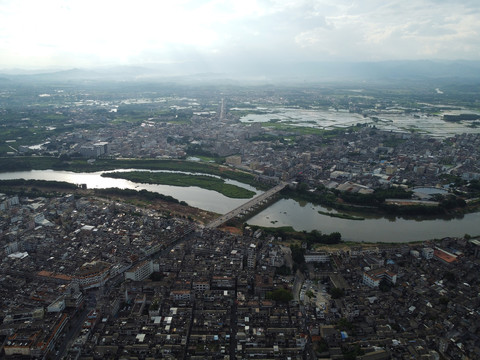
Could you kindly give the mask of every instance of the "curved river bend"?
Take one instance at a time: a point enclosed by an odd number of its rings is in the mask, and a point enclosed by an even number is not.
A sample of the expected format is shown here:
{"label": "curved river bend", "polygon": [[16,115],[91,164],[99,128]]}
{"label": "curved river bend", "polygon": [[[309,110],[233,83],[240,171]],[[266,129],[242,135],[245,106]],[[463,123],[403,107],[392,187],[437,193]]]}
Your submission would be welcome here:
{"label": "curved river bend", "polygon": [[[282,199],[248,220],[249,224],[272,227],[291,226],[296,230],[300,231],[304,230],[309,231],[316,229],[323,233],[340,232],[343,240],[351,241],[380,242],[403,242],[418,241],[451,236],[476,235],[480,235],[480,212],[467,214],[462,217],[449,220],[438,219],[417,221],[398,218],[394,220],[386,218],[368,218],[364,220],[350,220],[332,217],[318,213],[318,211],[332,212],[326,208],[308,203],[301,204],[291,199]],[[207,190],[196,187],[179,187],[167,185],[158,185],[137,183],[126,180],[100,177],[103,172],[85,173],[77,173],[66,171],[42,170],[20,172],[0,173],[0,180],[13,179],[30,179],[63,181],[76,184],[87,184],[87,188],[106,188],[113,187],[152,191],[171,196],[192,206],[221,214],[226,213],[245,203],[249,199],[233,199],[211,190]],[[232,180],[227,180],[228,183],[240,186],[253,191],[257,194],[262,193],[251,186]],[[121,169],[117,171],[130,171]]]}
{"label": "curved river bend", "polygon": [[[102,177],[101,174],[113,171],[104,171],[88,173],[79,173],[67,171],[43,170],[31,170],[18,172],[0,173],[0,180],[15,179],[38,180],[61,181],[76,184],[86,184],[88,189],[95,188],[113,188],[141,190],[145,189],[152,192],[156,192],[174,197],[180,201],[185,201],[191,206],[222,214],[226,213],[248,201],[248,199],[235,199],[229,198],[213,190],[208,190],[197,187],[180,187],[176,186],[138,183],[123,179],[118,179],[106,177]],[[253,191],[257,194],[262,193],[251,186],[232,180],[225,180],[227,183],[239,186]],[[149,171],[156,172],[151,170],[131,169],[116,170],[117,172],[138,171]],[[171,171],[156,171],[159,172],[173,172]]]}

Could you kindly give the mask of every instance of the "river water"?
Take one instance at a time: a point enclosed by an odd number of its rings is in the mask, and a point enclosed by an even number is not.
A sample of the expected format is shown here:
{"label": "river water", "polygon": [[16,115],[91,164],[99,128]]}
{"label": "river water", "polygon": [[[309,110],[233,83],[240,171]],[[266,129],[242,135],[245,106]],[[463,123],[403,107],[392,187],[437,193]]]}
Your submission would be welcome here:
{"label": "river water", "polygon": [[[336,212],[330,209],[308,203],[300,203],[291,199],[282,199],[248,220],[248,224],[273,227],[290,226],[299,231],[305,230],[310,231],[316,229],[323,233],[340,232],[343,240],[363,242],[403,242],[418,241],[451,236],[476,235],[480,235],[480,212],[469,214],[450,220],[435,219],[418,221],[399,218],[393,219],[381,217],[362,220],[350,220],[332,217],[317,212]],[[84,173],[77,173],[66,171],[42,170],[20,172],[0,173],[0,180],[11,179],[31,179],[63,181],[76,184],[87,184],[87,188],[106,188],[113,187],[152,191],[172,196],[177,199],[186,202],[192,206],[222,214],[226,213],[247,202],[249,199],[232,199],[214,191],[202,189],[197,187],[180,187],[165,185],[157,185],[136,183],[122,179],[105,178],[100,175],[104,172]],[[226,182],[255,191],[256,195],[262,193],[248,185],[229,180]]]}
{"label": "river water", "polygon": [[[156,192],[174,197],[180,201],[185,201],[191,206],[222,214],[226,213],[243,204],[249,199],[235,199],[229,198],[213,190],[208,190],[197,187],[181,187],[175,186],[138,183],[123,179],[118,179],[100,176],[103,173],[112,171],[104,171],[88,173],[78,173],[66,171],[42,170],[27,171],[0,173],[0,180],[15,179],[38,180],[61,181],[76,184],[86,184],[88,188],[113,188],[141,190],[145,189],[152,192]],[[226,183],[236,185],[250,190],[258,194],[263,193],[248,185],[232,180],[225,180]],[[138,169],[123,169],[118,171],[143,171]]]}
{"label": "river water", "polygon": [[374,218],[367,218],[363,220],[348,220],[321,214],[317,211],[335,213],[335,211],[309,203],[300,203],[291,199],[282,199],[247,221],[250,224],[254,225],[275,227],[286,226],[292,226],[299,231],[303,230],[310,231],[315,229],[327,234],[338,231],[342,234],[342,239],[348,241],[381,242],[403,242],[420,241],[451,236],[462,236],[467,233],[471,235],[480,235],[480,212],[467,214],[462,217],[449,220],[436,219],[419,221],[410,219],[396,218],[389,219],[384,217]]}

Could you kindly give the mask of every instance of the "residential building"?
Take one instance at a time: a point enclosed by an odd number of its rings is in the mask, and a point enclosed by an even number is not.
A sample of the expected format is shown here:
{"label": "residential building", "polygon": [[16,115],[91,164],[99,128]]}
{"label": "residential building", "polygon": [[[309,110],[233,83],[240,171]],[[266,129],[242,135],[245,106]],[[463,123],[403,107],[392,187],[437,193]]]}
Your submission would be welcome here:
{"label": "residential building", "polygon": [[384,268],[379,269],[375,269],[363,272],[363,283],[370,287],[378,287],[380,284],[380,280],[384,279],[390,283],[395,285],[397,278],[397,274],[394,273]]}

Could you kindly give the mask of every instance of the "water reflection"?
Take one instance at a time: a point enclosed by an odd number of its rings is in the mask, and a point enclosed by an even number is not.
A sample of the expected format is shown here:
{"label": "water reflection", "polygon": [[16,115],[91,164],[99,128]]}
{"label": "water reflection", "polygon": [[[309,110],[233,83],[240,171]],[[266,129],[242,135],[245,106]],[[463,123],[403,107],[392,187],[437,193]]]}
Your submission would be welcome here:
{"label": "water reflection", "polygon": [[[77,173],[66,171],[42,170],[27,171],[4,173],[0,173],[0,180],[15,179],[61,181],[77,184],[86,184],[88,188],[110,188],[114,187],[122,189],[146,190],[171,196],[181,201],[185,201],[191,206],[222,214],[226,213],[245,203],[249,199],[232,199],[212,190],[208,190],[197,187],[180,187],[168,185],[162,185],[138,183],[123,179],[117,179],[100,176],[105,172],[111,171],[104,171],[89,173]],[[255,192],[256,195],[262,192],[250,186],[233,180],[225,180],[226,183],[243,187]],[[117,171],[132,171],[130,170],[122,169]]]}
{"label": "water reflection", "polygon": [[398,242],[421,241],[436,238],[442,238],[448,236],[462,236],[466,233],[473,235],[479,234],[480,213],[463,214],[447,219],[417,219],[397,218],[393,216],[383,217],[379,215],[367,216],[360,214],[348,214],[359,217],[364,217],[366,220],[352,220],[333,217],[318,213],[318,211],[325,212],[331,212],[325,207],[313,205],[306,207],[291,199],[283,199],[248,220],[249,224],[272,227],[292,226],[297,231],[307,230],[305,231],[318,230],[326,234],[338,231],[342,234],[343,239],[349,241],[382,242]]}
{"label": "water reflection", "polygon": [[[450,236],[462,236],[466,233],[473,235],[479,235],[480,213],[466,214],[459,214],[452,218],[439,219],[417,218],[397,218],[393,216],[384,217],[378,214],[367,215],[356,213],[348,213],[353,216],[366,218],[363,220],[356,220],[342,219],[321,214],[317,211],[339,213],[329,208],[314,205],[304,201],[300,202],[290,199],[282,199],[250,219],[248,223],[262,226],[275,227],[290,226],[299,231],[319,230],[323,233],[341,232],[343,240],[354,241],[377,242],[398,242],[419,241]],[[180,187],[165,185],[141,184],[122,179],[105,178],[100,175],[104,172],[86,173],[76,173],[65,171],[43,170],[34,170],[21,172],[0,173],[0,180],[13,179],[30,179],[64,181],[76,184],[86,184],[88,188],[104,188],[115,187],[125,189],[146,190],[172,196],[193,206],[218,213],[223,214],[245,203],[249,199],[232,199],[214,191],[202,189],[197,187]],[[253,191],[257,194],[262,193],[251,186],[231,180],[226,181]]]}
{"label": "water reflection", "polygon": [[[460,122],[448,122],[444,121],[441,115],[428,117],[423,114],[410,113],[406,114],[398,114],[382,113],[377,116],[378,120],[375,121],[370,118],[366,118],[359,114],[353,113],[346,111],[331,109],[320,109],[310,110],[275,107],[277,108],[266,109],[266,114],[248,114],[240,118],[240,121],[246,123],[267,122],[274,120],[282,124],[310,127],[327,130],[338,128],[344,128],[358,124],[356,123],[375,125],[377,128],[389,131],[402,132],[406,132],[414,129],[422,133],[427,133],[433,136],[443,138],[465,133],[480,133],[480,128],[469,128],[467,125]],[[420,121],[417,116],[421,117]]]}

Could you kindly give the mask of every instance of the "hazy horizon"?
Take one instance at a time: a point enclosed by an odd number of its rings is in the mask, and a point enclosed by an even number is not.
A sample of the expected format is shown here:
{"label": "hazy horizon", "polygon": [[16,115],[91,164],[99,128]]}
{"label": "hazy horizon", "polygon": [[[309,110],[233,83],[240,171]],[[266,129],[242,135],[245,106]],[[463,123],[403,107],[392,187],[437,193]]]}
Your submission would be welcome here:
{"label": "hazy horizon", "polygon": [[317,1],[258,0],[226,1],[217,0],[164,2],[150,1],[103,1],[99,2],[74,0],[26,1],[0,0],[0,70],[7,71],[19,69],[40,71],[44,70],[117,66],[195,66],[199,72],[223,73],[239,67],[248,68],[270,64],[278,67],[301,62],[375,62],[403,60],[480,60],[480,3],[468,0],[452,3],[443,0],[389,1],[374,0],[368,1],[323,0]]}

